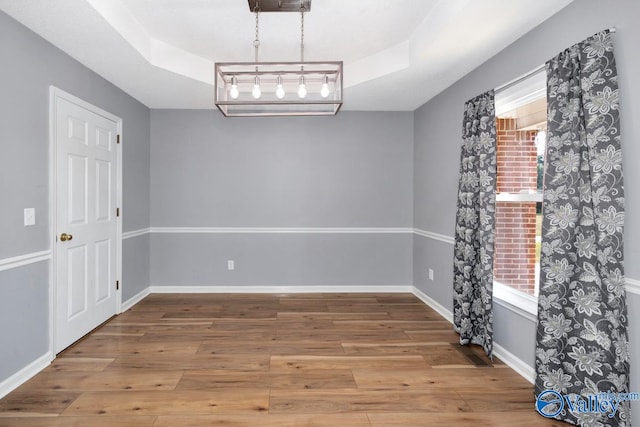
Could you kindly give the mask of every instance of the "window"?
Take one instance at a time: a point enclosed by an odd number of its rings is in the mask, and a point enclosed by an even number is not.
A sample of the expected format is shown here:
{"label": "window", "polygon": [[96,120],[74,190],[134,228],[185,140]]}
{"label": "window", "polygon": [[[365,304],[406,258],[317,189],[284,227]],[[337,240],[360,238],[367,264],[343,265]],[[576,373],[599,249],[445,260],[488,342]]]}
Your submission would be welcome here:
{"label": "window", "polygon": [[540,71],[496,93],[497,165],[497,181],[494,268],[494,281],[498,299],[506,291],[510,294],[527,294],[529,303],[534,305],[538,292],[541,227],[542,190],[546,133],[546,79],[544,71]]}

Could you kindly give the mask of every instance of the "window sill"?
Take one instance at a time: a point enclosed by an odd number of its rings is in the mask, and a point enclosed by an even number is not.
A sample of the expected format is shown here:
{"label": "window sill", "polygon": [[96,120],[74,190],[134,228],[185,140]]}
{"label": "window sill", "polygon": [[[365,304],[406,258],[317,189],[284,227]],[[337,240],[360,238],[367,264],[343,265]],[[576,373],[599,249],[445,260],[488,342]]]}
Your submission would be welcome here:
{"label": "window sill", "polygon": [[493,286],[493,294],[495,302],[510,310],[515,312],[528,319],[537,322],[538,298],[536,297],[514,289],[502,283],[494,281]]}
{"label": "window sill", "polygon": [[504,192],[496,194],[496,202],[543,202],[543,196],[542,192],[538,191],[532,191],[530,192],[524,191],[519,193],[504,193]]}

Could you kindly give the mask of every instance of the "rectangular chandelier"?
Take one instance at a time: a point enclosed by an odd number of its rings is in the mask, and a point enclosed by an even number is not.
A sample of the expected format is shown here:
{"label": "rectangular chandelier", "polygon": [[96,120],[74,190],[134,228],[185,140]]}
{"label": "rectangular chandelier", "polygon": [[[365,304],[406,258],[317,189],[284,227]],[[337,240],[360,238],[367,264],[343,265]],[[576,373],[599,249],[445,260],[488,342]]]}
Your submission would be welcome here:
{"label": "rectangular chandelier", "polygon": [[[215,104],[226,117],[284,116],[316,116],[335,115],[340,109],[343,103],[343,61],[310,62],[304,59],[304,17],[311,7],[311,0],[248,0],[250,11],[255,14],[255,39],[253,43],[255,54],[255,62],[216,63],[215,68],[214,92]],[[259,17],[261,12],[299,12],[301,36],[300,41],[300,62],[259,62]]]}
{"label": "rectangular chandelier", "polygon": [[332,62],[265,62],[215,63],[215,104],[226,117],[266,116],[312,116],[335,115],[342,106],[343,81],[342,74],[343,64],[341,60]]}

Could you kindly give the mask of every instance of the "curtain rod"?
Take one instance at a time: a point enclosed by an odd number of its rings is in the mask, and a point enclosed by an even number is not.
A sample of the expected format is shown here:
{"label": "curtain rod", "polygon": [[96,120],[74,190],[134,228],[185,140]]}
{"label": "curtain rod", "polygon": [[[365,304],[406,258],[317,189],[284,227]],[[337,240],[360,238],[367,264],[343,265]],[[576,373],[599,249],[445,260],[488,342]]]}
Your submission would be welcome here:
{"label": "curtain rod", "polygon": [[[522,75],[504,84],[499,86],[494,89],[494,94],[497,94],[503,91],[536,74],[542,71],[545,67],[545,62],[537,67]],[[607,30],[611,33],[615,33],[617,28],[612,27]]]}
{"label": "curtain rod", "polygon": [[497,94],[515,85],[536,74],[544,70],[545,65],[544,63],[522,75],[502,85],[495,88],[494,90],[494,94]]}

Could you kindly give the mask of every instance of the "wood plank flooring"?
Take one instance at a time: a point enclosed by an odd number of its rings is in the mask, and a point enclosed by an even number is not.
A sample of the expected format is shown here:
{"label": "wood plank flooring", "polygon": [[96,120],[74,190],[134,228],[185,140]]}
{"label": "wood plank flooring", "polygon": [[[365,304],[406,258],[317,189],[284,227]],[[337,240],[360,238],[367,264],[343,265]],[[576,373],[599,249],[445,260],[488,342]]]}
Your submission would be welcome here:
{"label": "wood plank flooring", "polygon": [[449,323],[411,294],[299,294],[295,295],[155,294],[116,317],[62,353],[49,367],[0,401],[0,426],[51,427],[76,426],[184,427],[199,426],[266,427],[325,426],[330,427],[497,426],[567,426],[539,416],[534,409],[533,386],[497,359],[492,364],[477,347],[461,347]]}

